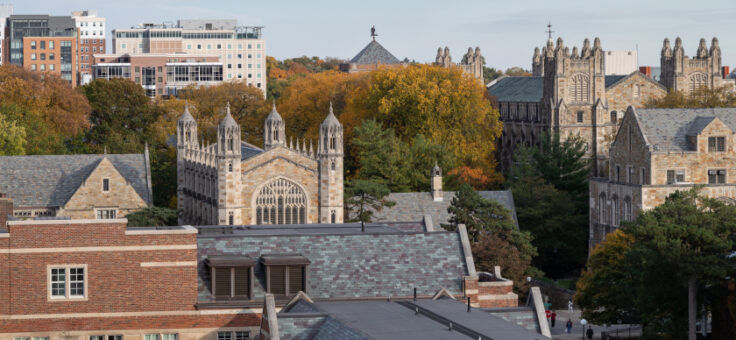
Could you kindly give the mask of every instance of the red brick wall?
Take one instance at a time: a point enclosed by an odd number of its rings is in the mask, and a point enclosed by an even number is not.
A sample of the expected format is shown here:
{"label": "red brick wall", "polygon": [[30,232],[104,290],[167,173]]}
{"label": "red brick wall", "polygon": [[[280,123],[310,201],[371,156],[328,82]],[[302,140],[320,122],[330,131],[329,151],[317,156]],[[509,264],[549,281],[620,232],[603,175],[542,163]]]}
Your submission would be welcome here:
{"label": "red brick wall", "polygon": [[[486,282],[478,282],[478,277],[471,278],[467,276],[464,280],[465,284],[465,291],[469,292],[477,291],[477,293],[467,293],[466,295],[471,298],[471,304],[483,308],[512,307],[518,306],[518,301],[517,297],[504,296],[512,292],[513,285],[494,286],[482,285]],[[482,297],[497,296],[497,299],[480,299]]]}

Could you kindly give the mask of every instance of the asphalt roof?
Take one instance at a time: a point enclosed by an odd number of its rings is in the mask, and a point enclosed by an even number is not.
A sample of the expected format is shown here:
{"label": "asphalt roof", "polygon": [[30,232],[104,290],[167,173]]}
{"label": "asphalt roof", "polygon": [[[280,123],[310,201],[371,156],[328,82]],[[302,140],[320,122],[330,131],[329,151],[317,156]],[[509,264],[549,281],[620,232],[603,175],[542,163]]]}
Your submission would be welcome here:
{"label": "asphalt roof", "polygon": [[92,154],[88,155],[42,155],[20,156],[0,156],[0,192],[6,193],[13,201],[15,206],[42,207],[56,207],[63,206],[72,196],[102,160],[105,156],[123,177],[127,180],[145,202],[152,203],[152,194],[149,189],[150,175],[147,170],[148,162],[144,154]]}
{"label": "asphalt roof", "polygon": [[[307,294],[317,299],[398,296],[412,296],[414,286],[420,295],[431,295],[444,287],[454,294],[460,294],[462,290],[462,276],[469,275],[458,232],[415,233],[399,232],[389,233],[353,232],[346,234],[323,233],[319,234],[297,234],[264,236],[240,235],[198,235],[199,279],[199,302],[214,302],[210,287],[210,272],[205,262],[208,256],[227,255],[247,256],[256,259],[268,254],[299,254],[311,262],[307,269]],[[262,264],[254,266],[254,299],[261,300],[265,293],[265,270]]]}
{"label": "asphalt roof", "polygon": [[[489,94],[496,97],[499,102],[540,102],[543,97],[544,77],[538,76],[525,77],[517,76],[510,76],[499,79],[487,89]],[[605,87],[607,88],[630,75],[609,75],[605,77]]]}
{"label": "asphalt roof", "polygon": [[373,40],[349,61],[350,63],[361,64],[399,64],[400,60],[397,58],[376,41]]}
{"label": "asphalt roof", "polygon": [[[447,224],[451,216],[448,210],[452,200],[455,196],[455,191],[445,191],[443,194],[443,200],[438,202],[433,200],[431,193],[425,192],[392,193],[388,195],[387,199],[396,203],[391,207],[384,207],[378,212],[374,212],[372,220],[378,222],[422,221],[425,215],[432,216],[432,222],[435,226],[442,223]],[[501,204],[506,208],[510,210],[512,216],[517,222],[515,207],[512,194],[510,190],[501,190],[499,191],[478,191],[479,195],[483,198],[493,200]]]}
{"label": "asphalt roof", "polygon": [[719,119],[733,131],[736,131],[736,108],[701,108],[699,109],[634,109],[635,117],[644,136],[655,151],[690,151],[695,150],[686,137],[689,135],[697,134],[715,118]]}

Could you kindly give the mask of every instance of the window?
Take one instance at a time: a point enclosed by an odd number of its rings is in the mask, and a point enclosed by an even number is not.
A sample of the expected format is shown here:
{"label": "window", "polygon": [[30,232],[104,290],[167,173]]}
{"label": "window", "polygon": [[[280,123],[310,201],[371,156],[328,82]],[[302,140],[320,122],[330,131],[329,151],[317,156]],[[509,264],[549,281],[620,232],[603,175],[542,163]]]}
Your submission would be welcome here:
{"label": "window", "polygon": [[202,45],[201,44],[197,44],[197,49],[201,49],[202,47]]}
{"label": "window", "polygon": [[582,123],[583,122],[583,118],[584,112],[582,111],[577,111],[577,121],[578,123]]}
{"label": "window", "polygon": [[234,216],[233,212],[230,212],[228,218],[228,224],[230,225],[234,225]]}
{"label": "window", "polygon": [[237,64],[237,68],[240,69],[242,69],[242,64]]}
{"label": "window", "polygon": [[35,50],[37,46],[36,41],[31,41],[31,49],[34,49]]}
{"label": "window", "polygon": [[605,213],[606,197],[605,193],[601,193],[599,197],[598,204],[598,219],[599,223],[604,224],[605,222]]}
{"label": "window", "polygon": [[624,220],[627,221],[631,221],[632,219],[632,212],[631,199],[628,197],[627,196],[624,200]]}
{"label": "window", "polygon": [[627,166],[628,172],[627,182],[629,183],[633,183],[635,175],[634,168],[631,166]]}
{"label": "window", "polygon": [[55,69],[55,65],[53,64],[49,64],[49,69],[50,71],[54,71]]}
{"label": "window", "polygon": [[335,161],[332,161],[331,164],[331,170],[334,171],[336,170],[336,165]]}
{"label": "window", "polygon": [[227,68],[230,69],[232,68],[232,64],[227,64]]}
{"label": "window", "polygon": [[39,42],[40,48],[41,49],[45,49],[46,47],[46,41],[41,41]]}
{"label": "window", "polygon": [[49,41],[49,49],[54,49],[55,47],[55,42],[53,41]]}
{"label": "window", "polygon": [[617,165],[615,167],[615,177],[616,181],[621,181],[620,172],[620,167],[621,166]]}
{"label": "window", "polygon": [[336,223],[336,213],[333,209],[331,212],[331,223],[334,224]]}
{"label": "window", "polygon": [[53,53],[49,53],[49,60],[55,60],[55,54]]}
{"label": "window", "polygon": [[46,54],[44,53],[40,53],[40,60],[46,60]]}
{"label": "window", "polygon": [[571,101],[576,102],[585,102],[589,101],[589,76],[582,74],[579,74],[572,76],[570,86],[570,95]]}
{"label": "window", "polygon": [[307,268],[303,265],[273,265],[267,267],[268,275],[268,281],[269,293],[276,295],[293,295],[300,291],[304,291],[304,270]]}
{"label": "window", "polygon": [[125,43],[122,43],[121,46],[122,49],[126,49],[126,47],[127,47]]}
{"label": "window", "polygon": [[611,123],[617,123],[617,111],[611,111],[610,115]]}
{"label": "window", "polygon": [[97,219],[115,219],[116,217],[116,209],[97,209],[96,211],[96,215]]}
{"label": "window", "polygon": [[123,336],[121,335],[106,335],[108,336],[102,335],[94,335],[89,337],[89,340],[122,340]]}
{"label": "window", "polygon": [[641,168],[640,173],[640,184],[644,185],[647,184],[646,173],[646,172],[645,168]]}
{"label": "window", "polygon": [[144,339],[147,340],[159,340],[159,334],[146,334]]}
{"label": "window", "polygon": [[614,195],[612,198],[611,205],[611,221],[612,225],[617,226],[618,226],[619,222],[620,211],[619,210],[619,204],[618,197]]}
{"label": "window", "polygon": [[217,49],[221,49],[222,48],[221,44],[217,44]]}
{"label": "window", "polygon": [[231,161],[228,165],[228,172],[232,172],[233,170],[233,165]]}
{"label": "window", "polygon": [[217,339],[218,340],[233,340],[233,336],[232,332],[218,332]]}
{"label": "window", "polygon": [[40,64],[40,71],[45,71],[46,69],[46,65],[44,64]]}
{"label": "window", "polygon": [[34,53],[32,53],[31,56],[31,60],[35,60],[37,59],[37,55]]}
{"label": "window", "polygon": [[667,184],[673,184],[685,182],[685,178],[684,180],[685,175],[684,170],[667,170]]}
{"label": "window", "polygon": [[721,184],[725,183],[726,179],[726,170],[722,169],[717,169],[715,170],[708,170],[708,183],[711,184]]}
{"label": "window", "polygon": [[708,151],[711,152],[724,152],[725,150],[725,137],[708,137]]}
{"label": "window", "polygon": [[307,199],[306,195],[302,189],[294,183],[285,179],[277,179],[262,187],[258,192],[255,203],[256,217],[256,224],[300,224],[307,223],[306,216]]}
{"label": "window", "polygon": [[49,299],[77,299],[86,297],[85,280],[86,265],[80,266],[75,265],[71,266],[54,266],[49,268]]}
{"label": "window", "polygon": [[110,180],[109,178],[106,178],[102,179],[102,191],[105,192],[109,192],[110,190]]}
{"label": "window", "polygon": [[31,70],[34,71],[36,70],[36,65],[34,64],[31,65]]}

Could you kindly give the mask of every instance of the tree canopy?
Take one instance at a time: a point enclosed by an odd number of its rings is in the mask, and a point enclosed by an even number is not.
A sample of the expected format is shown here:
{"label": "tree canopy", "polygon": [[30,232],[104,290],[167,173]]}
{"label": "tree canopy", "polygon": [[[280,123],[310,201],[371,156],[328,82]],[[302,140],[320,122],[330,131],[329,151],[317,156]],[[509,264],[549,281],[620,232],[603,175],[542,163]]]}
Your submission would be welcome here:
{"label": "tree canopy", "polygon": [[649,108],[706,108],[729,107],[736,107],[736,92],[727,86],[712,89],[703,86],[688,94],[682,91],[670,90],[664,97],[658,98],[652,98],[644,105]]}
{"label": "tree canopy", "polygon": [[346,182],[344,197],[345,197],[346,209],[348,213],[348,221],[354,222],[359,221],[362,223],[371,222],[374,212],[379,212],[386,206],[391,207],[396,203],[385,198],[391,193],[385,184],[370,180],[356,179]]}

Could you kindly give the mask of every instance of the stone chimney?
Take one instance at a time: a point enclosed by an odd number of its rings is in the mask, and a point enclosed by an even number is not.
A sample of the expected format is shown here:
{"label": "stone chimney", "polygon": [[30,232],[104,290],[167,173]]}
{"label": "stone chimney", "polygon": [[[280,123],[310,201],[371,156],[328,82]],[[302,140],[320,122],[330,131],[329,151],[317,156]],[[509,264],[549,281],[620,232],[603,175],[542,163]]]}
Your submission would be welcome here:
{"label": "stone chimney", "polygon": [[442,181],[442,177],[441,170],[436,162],[431,172],[431,187],[433,200],[436,202],[440,202],[443,201]]}

